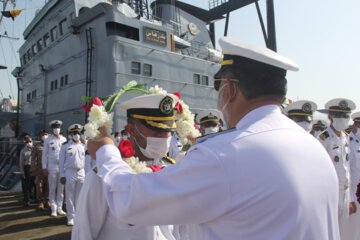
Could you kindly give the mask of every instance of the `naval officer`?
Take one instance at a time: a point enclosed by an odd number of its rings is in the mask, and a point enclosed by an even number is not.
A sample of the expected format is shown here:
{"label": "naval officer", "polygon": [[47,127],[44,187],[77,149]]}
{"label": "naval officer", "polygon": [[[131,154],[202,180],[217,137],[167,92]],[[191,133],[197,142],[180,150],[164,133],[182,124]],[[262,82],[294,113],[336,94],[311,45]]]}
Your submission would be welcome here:
{"label": "naval officer", "polygon": [[[129,153],[121,153],[127,158],[133,155],[135,149],[135,155],[138,156],[140,162],[144,162],[149,166],[148,170],[153,169],[159,169],[164,167],[170,159],[165,155],[168,151],[171,137],[171,132],[175,131],[174,112],[174,105],[178,100],[176,96],[172,94],[149,94],[151,95],[138,96],[121,103],[120,107],[127,111],[127,124],[126,128],[129,135],[130,144],[134,150]],[[124,223],[119,220],[110,212],[103,194],[104,192],[102,181],[100,177],[96,175],[96,168],[88,172],[82,191],[80,194],[76,211],[76,218],[72,233],[72,240],[105,239],[117,239],[118,237],[124,240],[138,239],[141,240],[175,240],[173,226],[135,226]],[[121,141],[129,141],[125,139]],[[175,233],[180,235],[180,232]]]}
{"label": "naval officer", "polygon": [[220,124],[221,114],[218,110],[214,109],[207,109],[198,113],[196,117],[196,122],[200,124],[200,131],[204,137],[205,134],[206,135],[219,132],[220,128]]}
{"label": "naval officer", "polygon": [[354,197],[350,195],[350,166],[349,162],[350,156],[349,139],[347,134],[344,130],[348,128],[349,124],[351,111],[357,107],[354,102],[348,99],[342,98],[337,98],[329,101],[325,104],[325,107],[328,112],[328,117],[330,121],[330,125],[324,132],[320,134],[318,138],[328,153],[335,168],[338,178],[338,183],[336,184],[339,188],[339,208],[338,212],[340,236],[340,240],[345,240],[349,239],[349,214],[355,213],[355,201]]}
{"label": "naval officer", "polygon": [[289,239],[317,240],[322,239],[339,239],[337,214],[338,192],[336,172],[326,151],[318,141],[281,113],[280,104],[286,93],[286,70],[298,70],[298,65],[268,49],[248,45],[229,37],[223,37],[220,42],[224,55],[221,69],[215,76],[214,87],[218,94],[218,105],[230,130],[206,136],[190,149],[182,161],[159,172],[151,174],[132,174],[128,165],[122,160],[110,136],[105,136],[97,141],[89,141],[88,145],[89,153],[93,155],[99,168],[98,175],[104,181],[104,191],[110,211],[122,222],[137,226],[169,224],[189,224],[190,239],[225,240],[243,239],[252,240],[274,239],[278,240]]}
{"label": "naval officer", "polygon": [[360,185],[360,112],[356,112],[351,115],[353,121],[352,130],[349,135],[350,143],[350,174],[351,178],[350,193],[355,202],[356,208],[356,212],[350,216],[350,239],[359,240],[360,238],[360,230],[359,226],[360,222],[360,205],[357,199],[356,193],[358,188]]}
{"label": "naval officer", "polygon": [[67,215],[62,209],[63,200],[64,196],[64,185],[60,184],[59,167],[59,157],[61,146],[68,140],[62,135],[60,133],[62,121],[58,120],[54,120],[49,123],[51,127],[53,134],[48,137],[44,142],[44,145],[42,155],[42,168],[45,175],[48,174],[49,194],[49,199],[51,210],[51,216],[56,217],[57,214],[62,215]]}
{"label": "naval officer", "polygon": [[75,212],[77,200],[81,189],[84,182],[85,174],[85,151],[86,146],[80,141],[81,136],[82,125],[78,124],[72,124],[69,128],[69,136],[71,136],[71,141],[63,145],[60,152],[60,182],[65,185],[66,200],[67,220],[68,218],[67,225],[73,227],[74,223]]}
{"label": "naval officer", "polygon": [[286,115],[295,122],[302,128],[307,132],[311,132],[312,128],[313,112],[317,110],[317,106],[314,102],[307,100],[300,100],[289,104],[283,111],[285,115]]}

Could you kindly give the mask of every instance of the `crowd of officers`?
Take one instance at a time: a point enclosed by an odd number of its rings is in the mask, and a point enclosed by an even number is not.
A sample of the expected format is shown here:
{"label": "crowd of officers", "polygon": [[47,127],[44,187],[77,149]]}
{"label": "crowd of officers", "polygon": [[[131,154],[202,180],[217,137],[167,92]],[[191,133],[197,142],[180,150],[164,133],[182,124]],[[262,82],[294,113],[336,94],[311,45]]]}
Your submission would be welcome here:
{"label": "crowd of officers", "polygon": [[[83,128],[80,124],[72,124],[67,131],[68,139],[59,133],[62,123],[59,119],[50,122],[51,134],[44,130],[40,131],[40,142],[33,146],[33,138],[27,134],[24,138],[25,145],[20,154],[20,170],[23,176],[22,182],[24,197],[24,205],[29,207],[29,200],[33,188],[36,192],[36,199],[38,203],[38,209],[42,210],[50,208],[52,217],[59,215],[67,216],[67,225],[74,226],[75,205],[85,178],[85,175],[95,164],[86,150],[86,141]],[[325,107],[330,124],[323,120],[313,121],[313,113],[317,110],[317,106],[314,102],[306,100],[298,101],[289,104],[283,109],[283,113],[296,122],[301,127],[319,140],[332,159],[339,181],[339,222],[341,239],[360,239],[360,230],[358,226],[360,222],[360,129],[360,112],[350,114],[355,108],[355,103],[345,98],[337,98],[326,103]],[[203,136],[221,131],[222,124],[220,111],[215,110],[205,110],[196,115],[196,121],[199,125],[199,129]],[[169,156],[175,159],[182,147],[178,135],[174,132],[169,149]],[[114,141],[117,147],[122,139],[127,139],[127,132],[123,131],[114,133]],[[65,187],[66,211],[63,211],[64,189]],[[349,125],[350,118],[354,123]]]}

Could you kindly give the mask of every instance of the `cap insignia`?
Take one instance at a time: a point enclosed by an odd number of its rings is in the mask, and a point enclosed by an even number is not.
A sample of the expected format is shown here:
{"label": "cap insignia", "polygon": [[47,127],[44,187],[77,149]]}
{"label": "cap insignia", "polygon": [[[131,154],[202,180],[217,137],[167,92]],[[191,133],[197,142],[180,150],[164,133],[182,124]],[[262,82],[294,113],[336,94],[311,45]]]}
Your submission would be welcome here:
{"label": "cap insignia", "polygon": [[173,99],[171,97],[167,96],[161,100],[159,108],[162,113],[166,114],[170,114],[172,112],[173,108]]}
{"label": "cap insignia", "polygon": [[343,100],[339,102],[339,106],[341,109],[345,109],[348,108],[348,104],[347,101]]}
{"label": "cap insignia", "polygon": [[303,112],[310,113],[312,109],[311,104],[309,103],[305,103],[304,105],[303,103],[302,110]]}

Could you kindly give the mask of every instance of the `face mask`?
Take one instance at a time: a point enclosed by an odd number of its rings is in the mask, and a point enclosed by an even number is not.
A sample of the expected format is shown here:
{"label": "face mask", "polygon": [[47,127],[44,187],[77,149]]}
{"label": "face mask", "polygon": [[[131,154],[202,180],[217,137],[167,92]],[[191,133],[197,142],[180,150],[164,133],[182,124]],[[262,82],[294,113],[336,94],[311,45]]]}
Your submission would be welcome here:
{"label": "face mask", "polygon": [[137,142],[135,138],[135,142],[144,156],[151,159],[158,159],[164,157],[168,151],[170,145],[171,137],[166,138],[150,137],[146,137],[142,135],[135,125],[135,128],[140,135],[144,138],[145,138],[147,143],[145,149],[140,146]]}
{"label": "face mask", "polygon": [[86,138],[84,134],[83,133],[80,137],[82,141],[86,141]]}
{"label": "face mask", "polygon": [[119,136],[114,139],[118,142],[120,142],[121,138],[120,136]]}
{"label": "face mask", "polygon": [[[231,102],[230,101],[231,97],[226,103],[223,103],[223,94],[222,96],[221,92],[228,83],[225,83],[219,90],[217,105],[218,111],[219,109],[222,113],[224,117],[224,119],[227,125],[228,125],[229,119],[228,112],[226,110],[227,105]],[[235,91],[232,97],[234,97],[236,95],[236,91]]]}
{"label": "face mask", "polygon": [[76,142],[78,142],[80,139],[80,135],[78,134],[76,134],[72,136],[72,139]]}
{"label": "face mask", "polygon": [[123,135],[122,138],[124,140],[128,140],[128,136],[127,135]]}
{"label": "face mask", "polygon": [[29,142],[25,145],[30,148],[33,146],[33,143],[31,142]]}
{"label": "face mask", "polygon": [[303,122],[297,122],[297,124],[307,132],[310,132],[312,128],[312,124],[306,121],[301,121]]}
{"label": "face mask", "polygon": [[53,131],[54,135],[56,135],[60,134],[60,128],[54,128]]}
{"label": "face mask", "polygon": [[206,136],[208,134],[217,133],[219,131],[219,127],[217,125],[216,127],[212,127],[204,128],[204,132]]}
{"label": "face mask", "polygon": [[313,135],[316,137],[317,137],[323,132],[320,130],[316,130],[318,131],[314,131]]}
{"label": "face mask", "polygon": [[334,129],[340,132],[341,131],[346,130],[344,129],[348,128],[349,124],[349,120],[351,119],[348,118],[333,118],[333,120],[332,125]]}
{"label": "face mask", "polygon": [[43,142],[48,138],[48,135],[43,135],[41,138]]}

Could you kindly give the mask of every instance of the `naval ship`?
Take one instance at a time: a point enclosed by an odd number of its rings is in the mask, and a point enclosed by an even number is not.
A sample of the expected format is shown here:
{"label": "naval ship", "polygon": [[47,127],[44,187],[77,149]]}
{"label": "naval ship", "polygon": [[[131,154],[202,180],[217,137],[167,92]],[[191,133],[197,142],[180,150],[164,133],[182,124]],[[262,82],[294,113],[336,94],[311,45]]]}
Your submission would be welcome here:
{"label": "naval ship", "polygon": [[[176,0],[47,0],[44,5],[36,14],[23,33],[24,42],[18,51],[21,65],[11,71],[18,84],[18,96],[16,113],[15,137],[20,137],[21,133],[27,133],[34,136],[42,129],[49,129],[48,122],[55,119],[63,120],[63,130],[73,123],[85,124],[88,115],[82,109],[81,96],[107,96],[118,90],[132,79],[140,83],[146,83],[149,87],[158,85],[170,92],[180,92],[183,100],[195,111],[199,109],[215,108],[217,95],[213,87],[213,75],[219,70],[222,54],[216,49],[215,24],[218,20],[225,19],[225,36],[227,32],[231,12],[251,4],[256,6],[266,45],[276,51],[276,45],[273,0],[266,0],[267,28],[263,22],[259,5],[257,0],[208,0],[209,9],[207,10]],[[15,139],[0,140],[0,190],[9,190],[19,181],[15,159],[22,143],[21,138]],[[114,111],[114,130],[122,130],[126,120],[126,113],[115,106]],[[123,95],[120,101],[133,96]],[[0,113],[0,119],[4,116]]]}

